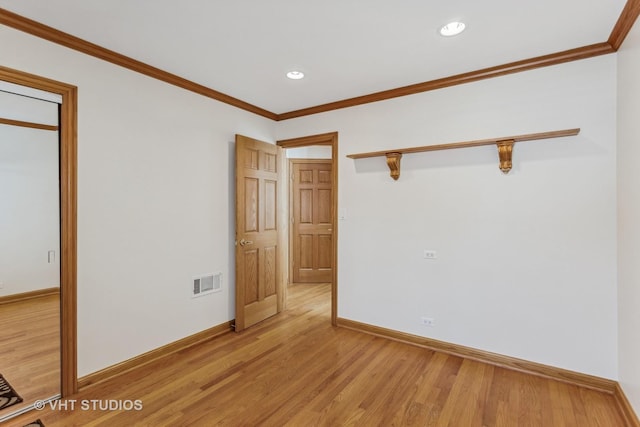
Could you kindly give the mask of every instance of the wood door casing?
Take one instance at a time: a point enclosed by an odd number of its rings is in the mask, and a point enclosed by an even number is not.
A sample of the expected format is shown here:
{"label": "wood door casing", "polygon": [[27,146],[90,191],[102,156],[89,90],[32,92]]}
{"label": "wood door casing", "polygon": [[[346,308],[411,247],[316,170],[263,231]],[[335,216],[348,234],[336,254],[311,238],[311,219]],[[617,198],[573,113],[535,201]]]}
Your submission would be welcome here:
{"label": "wood door casing", "polygon": [[332,281],[333,271],[333,196],[332,167],[331,160],[303,160],[293,159],[291,163],[292,207],[292,243],[291,254],[293,277],[293,283],[327,283]]}
{"label": "wood door casing", "polygon": [[280,299],[281,287],[279,281],[279,228],[278,207],[280,188],[279,181],[280,155],[281,149],[272,144],[237,135],[236,140],[236,297],[236,331],[240,331],[279,312],[281,308]]}
{"label": "wood door casing", "polygon": [[59,132],[60,138],[60,245],[60,266],[61,272],[60,295],[61,373],[61,397],[70,396],[78,392],[77,375],[77,237],[77,93],[77,87],[72,85],[16,70],[0,66],[0,80],[61,95],[60,118]]}
{"label": "wood door casing", "polygon": [[[277,145],[285,149],[300,147],[306,147],[316,145],[326,145],[331,147],[332,180],[333,186],[332,202],[333,208],[333,229],[332,233],[333,247],[333,260],[332,264],[333,268],[331,284],[331,323],[334,327],[338,325],[337,319],[338,295],[338,249],[337,245],[339,228],[339,224],[337,216],[338,196],[338,159],[339,149],[338,132],[328,132],[328,133],[278,140]],[[289,245],[285,242],[281,245],[284,249],[286,245],[286,250],[281,258],[289,264],[287,268],[289,273],[283,281],[283,283],[291,283],[293,274],[290,270],[291,266],[289,261],[291,244],[290,239],[293,232],[289,230],[291,225],[289,219],[290,211],[287,207],[286,216],[281,214],[281,219],[287,218],[287,221],[282,221],[281,230],[287,230]],[[283,185],[290,189],[289,180],[283,180]],[[283,287],[283,294],[287,293],[287,287]]]}

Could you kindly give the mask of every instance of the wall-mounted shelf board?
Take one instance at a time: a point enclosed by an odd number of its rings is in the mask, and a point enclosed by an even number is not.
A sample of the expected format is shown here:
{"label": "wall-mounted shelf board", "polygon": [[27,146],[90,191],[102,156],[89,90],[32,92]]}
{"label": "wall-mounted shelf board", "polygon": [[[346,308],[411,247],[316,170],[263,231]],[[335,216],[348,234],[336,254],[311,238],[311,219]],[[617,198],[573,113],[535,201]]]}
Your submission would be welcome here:
{"label": "wall-mounted shelf board", "polygon": [[418,153],[423,152],[475,147],[489,145],[497,145],[500,162],[500,168],[504,173],[508,173],[511,168],[513,146],[515,142],[521,142],[571,136],[575,136],[580,132],[580,128],[562,130],[520,135],[486,139],[453,143],[396,149],[387,150],[346,155],[348,158],[357,159],[376,157],[386,157],[388,165],[390,169],[392,178],[397,180],[400,174],[400,160],[403,154]]}

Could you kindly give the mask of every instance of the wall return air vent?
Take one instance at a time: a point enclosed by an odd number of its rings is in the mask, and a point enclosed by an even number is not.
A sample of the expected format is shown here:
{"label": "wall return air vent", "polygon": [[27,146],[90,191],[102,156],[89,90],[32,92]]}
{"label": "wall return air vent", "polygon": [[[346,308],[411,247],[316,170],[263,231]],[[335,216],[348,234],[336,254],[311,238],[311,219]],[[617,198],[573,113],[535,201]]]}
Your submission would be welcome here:
{"label": "wall return air vent", "polygon": [[210,274],[201,276],[197,276],[193,278],[192,297],[199,297],[216,292],[220,292],[222,289],[222,273]]}

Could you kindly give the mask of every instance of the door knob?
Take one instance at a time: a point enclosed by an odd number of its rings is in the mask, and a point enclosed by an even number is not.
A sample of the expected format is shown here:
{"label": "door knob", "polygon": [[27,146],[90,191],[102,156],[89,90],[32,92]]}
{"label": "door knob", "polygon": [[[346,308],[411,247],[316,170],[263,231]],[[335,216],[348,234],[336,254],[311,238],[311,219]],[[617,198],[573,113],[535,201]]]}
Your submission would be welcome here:
{"label": "door knob", "polygon": [[240,243],[241,246],[250,245],[248,244],[253,244],[253,241],[245,240],[244,238],[242,239],[241,239],[239,243]]}

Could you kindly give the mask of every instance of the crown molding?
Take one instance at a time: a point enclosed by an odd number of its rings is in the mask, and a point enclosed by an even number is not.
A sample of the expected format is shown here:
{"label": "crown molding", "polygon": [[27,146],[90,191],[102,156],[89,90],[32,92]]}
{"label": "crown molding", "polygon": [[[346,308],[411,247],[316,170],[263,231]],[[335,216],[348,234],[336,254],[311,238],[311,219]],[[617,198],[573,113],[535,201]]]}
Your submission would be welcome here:
{"label": "crown molding", "polygon": [[608,42],[616,51],[620,48],[624,40],[633,26],[637,18],[640,14],[640,0],[628,0],[620,16],[609,37]]}
{"label": "crown molding", "polygon": [[52,42],[106,61],[204,96],[276,121],[281,121],[380,101],[477,81],[583,59],[613,53],[619,49],[640,13],[640,0],[628,0],[608,40],[604,42],[482,69],[465,73],[351,98],[278,114],[248,103],[215,90],[131,58],[4,9],[0,8],[0,24],[5,25]]}
{"label": "crown molding", "polygon": [[5,25],[35,36],[100,59],[159,80],[181,88],[273,120],[277,119],[277,115],[274,113],[194,82],[113,51],[87,41],[4,9],[0,8],[0,24]]}
{"label": "crown molding", "polygon": [[336,110],[365,104],[434,90],[520,72],[567,62],[579,60],[615,52],[609,43],[605,42],[532,58],[438,79],[352,98],[279,114],[277,120],[284,120]]}

